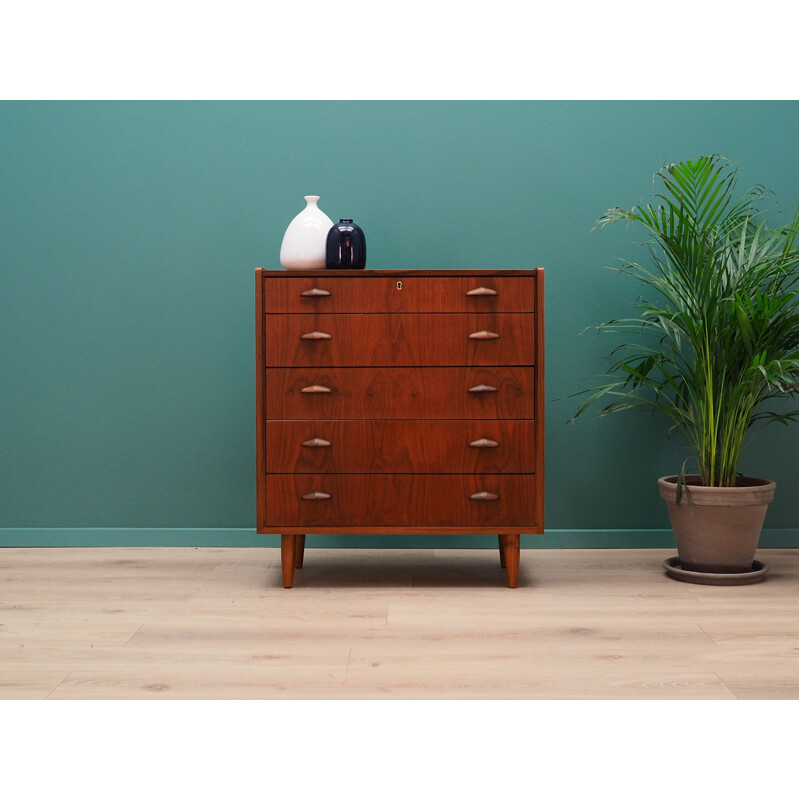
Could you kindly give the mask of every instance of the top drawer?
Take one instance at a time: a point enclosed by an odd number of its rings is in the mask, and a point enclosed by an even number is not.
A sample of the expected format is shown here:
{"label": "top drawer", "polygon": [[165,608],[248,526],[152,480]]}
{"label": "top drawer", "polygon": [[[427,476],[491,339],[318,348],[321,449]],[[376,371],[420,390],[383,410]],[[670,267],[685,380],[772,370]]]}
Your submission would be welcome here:
{"label": "top drawer", "polygon": [[281,274],[264,278],[264,312],[269,313],[354,313],[505,312],[529,312],[535,309],[535,277],[530,275],[492,277],[483,275],[466,276],[462,273],[447,276],[413,275],[393,273],[389,276],[378,276],[374,272],[338,277],[322,271],[317,276]]}

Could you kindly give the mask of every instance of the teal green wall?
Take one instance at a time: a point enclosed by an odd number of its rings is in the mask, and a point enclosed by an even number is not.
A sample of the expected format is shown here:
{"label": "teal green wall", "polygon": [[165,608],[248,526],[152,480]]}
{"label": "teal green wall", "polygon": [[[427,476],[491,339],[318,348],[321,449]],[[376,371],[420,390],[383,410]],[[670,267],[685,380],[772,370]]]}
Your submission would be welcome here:
{"label": "teal green wall", "polygon": [[[99,544],[273,545],[275,538],[255,536],[253,268],[276,268],[283,231],[312,192],[330,217],[353,216],[367,234],[370,268],[546,268],[546,535],[527,542],[532,546],[669,546],[668,521],[656,488],[656,477],[674,471],[685,456],[679,442],[666,441],[664,422],[634,413],[601,420],[590,416],[565,426],[576,402],[566,398],[603,369],[609,342],[580,331],[624,312],[636,289],[605,267],[634,252],[639,231],[618,226],[591,233],[592,222],[611,205],[633,205],[650,191],[652,174],[664,163],[717,152],[739,163],[741,188],[761,182],[774,191],[788,213],[798,201],[798,104],[792,102],[4,102],[0,113],[0,545]],[[769,430],[745,455],[742,471],[777,479],[780,488],[766,523],[765,545],[797,546],[797,427]],[[321,544],[374,544],[351,537],[323,537]],[[392,544],[427,546],[443,539],[405,538]],[[465,537],[447,541],[460,546],[490,543]]]}

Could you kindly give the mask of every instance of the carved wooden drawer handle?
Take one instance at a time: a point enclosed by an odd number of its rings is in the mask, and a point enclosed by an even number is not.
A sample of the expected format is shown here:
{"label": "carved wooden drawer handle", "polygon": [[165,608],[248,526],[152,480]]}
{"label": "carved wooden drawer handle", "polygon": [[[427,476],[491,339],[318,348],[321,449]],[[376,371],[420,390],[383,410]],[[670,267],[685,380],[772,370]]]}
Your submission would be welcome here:
{"label": "carved wooden drawer handle", "polygon": [[479,339],[481,340],[496,339],[500,338],[500,335],[494,332],[484,330],[469,334],[469,339]]}
{"label": "carved wooden drawer handle", "polygon": [[327,297],[331,295],[329,291],[321,289],[315,287],[309,290],[302,292],[300,296],[303,297],[311,297],[315,298],[320,297]]}
{"label": "carved wooden drawer handle", "polygon": [[301,389],[301,393],[330,393],[333,391],[329,388],[324,386],[318,385],[311,385],[313,386],[308,386]]}
{"label": "carved wooden drawer handle", "polygon": [[331,495],[323,492],[317,491],[312,492],[302,496],[302,500],[313,501],[326,500],[331,499]]}
{"label": "carved wooden drawer handle", "polygon": [[480,287],[475,289],[471,290],[466,293],[467,296],[496,296],[498,291],[485,287]]}
{"label": "carved wooden drawer handle", "polygon": [[470,388],[468,391],[471,393],[496,392],[498,391],[496,387],[484,384],[480,384]]}
{"label": "carved wooden drawer handle", "polygon": [[479,439],[469,443],[469,446],[475,448],[495,448],[499,446],[498,442],[490,439],[484,438]]}
{"label": "carved wooden drawer handle", "polygon": [[496,494],[484,491],[479,492],[471,494],[470,497],[471,500],[484,501],[494,501],[499,499],[499,496]]}
{"label": "carved wooden drawer handle", "polygon": [[329,340],[332,338],[330,334],[318,331],[313,331],[301,335],[300,338],[304,340]]}
{"label": "carved wooden drawer handle", "polygon": [[309,447],[313,448],[320,447],[331,447],[331,442],[327,440],[320,438],[316,437],[303,442],[302,445],[304,447]]}

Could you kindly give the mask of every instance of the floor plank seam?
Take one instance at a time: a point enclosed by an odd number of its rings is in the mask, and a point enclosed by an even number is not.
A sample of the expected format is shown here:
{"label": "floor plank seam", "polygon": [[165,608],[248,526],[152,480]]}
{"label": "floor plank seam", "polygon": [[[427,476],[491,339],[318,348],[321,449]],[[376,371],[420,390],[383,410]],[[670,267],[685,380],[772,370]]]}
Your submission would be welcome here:
{"label": "floor plank seam", "polygon": [[702,626],[702,625],[696,623],[696,626],[714,645],[718,647],[719,645],[717,641],[707,632],[706,632]]}
{"label": "floor plank seam", "polygon": [[128,645],[137,634],[141,631],[144,626],[143,622],[128,638],[128,639],[120,645],[123,647]]}
{"label": "floor plank seam", "polygon": [[48,694],[44,699],[49,699],[53,693],[67,681],[73,672],[71,670]]}
{"label": "floor plank seam", "polygon": [[198,585],[194,592],[191,595],[187,600],[186,603],[191,603],[191,601],[195,599],[200,592],[203,587],[202,585]]}
{"label": "floor plank seam", "polygon": [[713,673],[726,689],[726,690],[730,692],[734,700],[738,700],[740,699],[736,694],[719,675],[716,671]]}

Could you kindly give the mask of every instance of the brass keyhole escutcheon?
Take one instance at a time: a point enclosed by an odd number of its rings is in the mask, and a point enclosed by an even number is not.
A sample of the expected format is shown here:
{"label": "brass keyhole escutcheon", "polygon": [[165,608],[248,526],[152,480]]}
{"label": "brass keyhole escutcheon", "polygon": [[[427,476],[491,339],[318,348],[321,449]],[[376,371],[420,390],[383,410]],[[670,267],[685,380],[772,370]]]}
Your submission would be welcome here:
{"label": "brass keyhole escutcheon", "polygon": [[402,290],[402,281],[397,281],[397,290]]}

